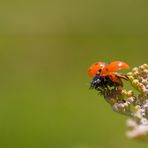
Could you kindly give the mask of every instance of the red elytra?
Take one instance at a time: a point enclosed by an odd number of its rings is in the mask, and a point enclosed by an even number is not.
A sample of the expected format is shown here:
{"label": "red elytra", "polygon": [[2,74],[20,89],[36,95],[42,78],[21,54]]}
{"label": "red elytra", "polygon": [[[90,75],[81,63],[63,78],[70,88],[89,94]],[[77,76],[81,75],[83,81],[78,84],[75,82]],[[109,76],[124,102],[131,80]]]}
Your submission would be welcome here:
{"label": "red elytra", "polygon": [[119,61],[115,61],[113,62],[112,62],[108,64],[102,69],[101,74],[102,76],[106,76],[107,75],[111,72],[113,72],[123,69],[128,69],[129,68],[128,64],[127,64],[124,62]]}
{"label": "red elytra", "polygon": [[90,77],[94,77],[100,69],[102,70],[105,66],[106,64],[103,62],[96,62],[96,63],[91,65],[88,70],[87,73]]}
{"label": "red elytra", "polygon": [[126,69],[129,68],[128,64],[124,63],[126,62],[118,61],[114,61],[108,64],[103,63],[105,62],[98,62],[94,64],[93,64],[89,67],[88,72],[87,72],[90,77],[93,77],[97,75],[95,74],[100,74],[100,76],[105,77],[106,77],[106,76],[110,78],[111,81],[116,83],[120,85],[122,85],[122,82],[120,78],[122,78],[128,80],[128,77],[125,75],[121,73],[114,73],[117,71],[122,69]]}

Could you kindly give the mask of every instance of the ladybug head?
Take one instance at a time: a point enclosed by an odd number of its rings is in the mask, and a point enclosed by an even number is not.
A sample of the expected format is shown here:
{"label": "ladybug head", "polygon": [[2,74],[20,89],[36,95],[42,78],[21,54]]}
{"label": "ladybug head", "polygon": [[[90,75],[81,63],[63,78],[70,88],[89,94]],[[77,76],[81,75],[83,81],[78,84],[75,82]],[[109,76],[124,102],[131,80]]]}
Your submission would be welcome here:
{"label": "ladybug head", "polygon": [[99,86],[100,86],[101,80],[102,78],[98,73],[92,80],[91,82],[90,89],[92,88],[92,89],[96,88],[95,89]]}

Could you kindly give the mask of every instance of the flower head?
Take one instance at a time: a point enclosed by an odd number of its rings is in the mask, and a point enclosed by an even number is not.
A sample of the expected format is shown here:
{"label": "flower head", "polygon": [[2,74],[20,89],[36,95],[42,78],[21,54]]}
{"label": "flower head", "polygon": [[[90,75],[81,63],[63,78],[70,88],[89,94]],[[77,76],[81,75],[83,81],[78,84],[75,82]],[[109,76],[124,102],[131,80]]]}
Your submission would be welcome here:
{"label": "flower head", "polygon": [[[104,98],[111,106],[113,110],[121,114],[131,117],[127,122],[127,126],[129,130],[127,132],[127,136],[130,138],[143,138],[148,137],[148,65],[146,64],[141,65],[141,66],[133,68],[132,71],[127,73],[127,76],[132,87],[132,89],[131,90],[127,90],[122,87],[124,86],[117,86],[107,87],[104,89],[96,89],[100,94],[104,96]],[[138,94],[136,93],[134,93],[136,88],[137,92],[138,90]]]}

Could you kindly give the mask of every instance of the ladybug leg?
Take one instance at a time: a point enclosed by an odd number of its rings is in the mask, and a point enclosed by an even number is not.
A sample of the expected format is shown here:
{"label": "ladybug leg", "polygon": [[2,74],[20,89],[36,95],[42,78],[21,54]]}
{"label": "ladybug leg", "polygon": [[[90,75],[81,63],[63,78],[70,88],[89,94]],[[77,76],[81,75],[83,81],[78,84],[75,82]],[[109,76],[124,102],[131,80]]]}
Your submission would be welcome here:
{"label": "ladybug leg", "polygon": [[95,89],[98,91],[99,91],[100,95],[101,93],[102,95],[103,89],[99,87]]}

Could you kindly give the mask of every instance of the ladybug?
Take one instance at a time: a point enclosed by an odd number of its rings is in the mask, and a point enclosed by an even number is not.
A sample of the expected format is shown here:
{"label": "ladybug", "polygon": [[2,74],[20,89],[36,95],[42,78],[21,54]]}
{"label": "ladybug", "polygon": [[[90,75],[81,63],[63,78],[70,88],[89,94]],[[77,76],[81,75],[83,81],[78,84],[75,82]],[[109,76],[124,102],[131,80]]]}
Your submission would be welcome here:
{"label": "ladybug", "polygon": [[93,78],[91,82],[90,88],[95,89],[99,91],[103,91],[109,87],[116,87],[121,86],[122,88],[123,84],[121,78],[126,80],[130,79],[127,76],[122,73],[115,72],[122,69],[126,69],[129,68],[128,64],[124,63],[126,62],[119,61],[115,61],[107,64],[103,62],[98,62],[94,64],[92,64],[89,68],[87,72],[90,77],[94,77]]}

